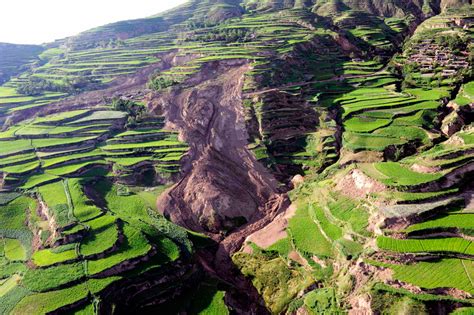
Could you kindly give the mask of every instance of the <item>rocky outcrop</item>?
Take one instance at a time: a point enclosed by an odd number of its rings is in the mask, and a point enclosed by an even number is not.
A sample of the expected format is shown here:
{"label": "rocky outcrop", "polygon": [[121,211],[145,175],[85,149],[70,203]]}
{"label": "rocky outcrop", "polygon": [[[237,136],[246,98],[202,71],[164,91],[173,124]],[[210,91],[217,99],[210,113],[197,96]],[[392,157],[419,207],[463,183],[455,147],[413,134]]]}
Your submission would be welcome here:
{"label": "rocky outcrop", "polygon": [[473,112],[474,104],[469,105],[465,106],[459,106],[451,101],[450,103],[446,106],[452,110],[451,113],[446,116],[443,120],[441,126],[441,130],[446,136],[450,137],[460,130],[465,126],[471,123],[473,119]]}

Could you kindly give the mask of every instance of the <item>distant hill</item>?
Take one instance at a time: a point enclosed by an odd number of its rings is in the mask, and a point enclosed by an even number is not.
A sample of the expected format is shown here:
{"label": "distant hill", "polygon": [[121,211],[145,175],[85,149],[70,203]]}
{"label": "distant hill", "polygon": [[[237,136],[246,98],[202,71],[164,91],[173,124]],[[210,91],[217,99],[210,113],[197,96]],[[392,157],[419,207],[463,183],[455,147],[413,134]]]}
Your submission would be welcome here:
{"label": "distant hill", "polygon": [[82,49],[91,48],[98,45],[105,45],[112,41],[123,40],[152,33],[161,32],[188,24],[201,25],[217,23],[225,19],[241,15],[243,11],[240,5],[241,0],[192,0],[180,6],[148,18],[116,22],[86,31],[76,36],[65,39],[67,46],[73,49]]}
{"label": "distant hill", "polygon": [[37,60],[37,56],[45,49],[41,46],[33,45],[21,45],[4,43],[0,43],[0,83],[5,82],[9,77],[18,73],[22,66],[28,64]]}

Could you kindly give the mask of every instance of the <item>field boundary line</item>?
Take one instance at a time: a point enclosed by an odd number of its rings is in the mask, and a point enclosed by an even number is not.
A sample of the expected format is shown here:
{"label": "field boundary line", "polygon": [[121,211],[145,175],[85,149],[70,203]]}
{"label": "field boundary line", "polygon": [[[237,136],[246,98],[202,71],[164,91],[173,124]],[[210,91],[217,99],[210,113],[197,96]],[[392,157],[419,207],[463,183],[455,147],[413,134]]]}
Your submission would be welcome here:
{"label": "field boundary line", "polygon": [[471,283],[471,285],[474,289],[474,282],[469,273],[464,263],[464,260],[460,259],[462,265],[467,276]]}

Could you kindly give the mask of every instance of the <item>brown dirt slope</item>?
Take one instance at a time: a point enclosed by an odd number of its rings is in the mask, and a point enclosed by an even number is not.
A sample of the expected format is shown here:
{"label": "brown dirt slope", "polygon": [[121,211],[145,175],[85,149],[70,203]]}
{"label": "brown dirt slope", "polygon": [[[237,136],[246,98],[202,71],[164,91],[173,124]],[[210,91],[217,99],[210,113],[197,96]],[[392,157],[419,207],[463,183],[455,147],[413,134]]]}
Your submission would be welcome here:
{"label": "brown dirt slope", "polygon": [[244,223],[257,221],[268,201],[278,194],[277,183],[268,171],[259,163],[247,148],[247,132],[245,127],[241,96],[244,74],[249,68],[247,61],[221,61],[207,64],[200,72],[178,87],[161,95],[161,105],[154,110],[164,112],[169,126],[180,131],[182,138],[190,144],[189,160],[184,167],[185,177],[158,201],[158,206],[176,223],[194,230],[218,233],[230,230]]}

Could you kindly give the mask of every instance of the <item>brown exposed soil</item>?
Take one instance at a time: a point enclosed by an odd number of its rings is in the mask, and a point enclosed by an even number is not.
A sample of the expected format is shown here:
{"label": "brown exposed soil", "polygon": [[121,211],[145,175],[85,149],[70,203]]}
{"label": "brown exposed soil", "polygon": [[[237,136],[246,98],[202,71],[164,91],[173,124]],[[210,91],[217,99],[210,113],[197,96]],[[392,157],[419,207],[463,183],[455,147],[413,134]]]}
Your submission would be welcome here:
{"label": "brown exposed soil", "polygon": [[297,251],[293,250],[288,254],[288,258],[298,263],[299,264],[308,268],[311,268],[309,264]]}
{"label": "brown exposed soil", "polygon": [[[401,231],[405,229],[412,224],[415,223],[412,217],[398,217],[394,218],[384,218],[383,222],[382,224],[385,229],[387,229],[395,231]],[[419,219],[414,219],[417,220]]]}
{"label": "brown exposed soil", "polygon": [[197,55],[189,55],[179,56],[179,51],[175,50],[167,53],[157,55],[160,61],[144,68],[133,74],[120,76],[110,82],[106,88],[98,90],[85,92],[45,106],[40,108],[33,108],[15,112],[9,119],[9,123],[13,124],[28,118],[36,116],[42,116],[69,110],[81,109],[95,107],[100,105],[104,105],[104,101],[117,97],[136,98],[144,98],[148,93],[155,94],[153,91],[147,89],[146,85],[149,80],[151,75],[158,71],[162,71],[185,63],[199,56]]}
{"label": "brown exposed soil", "polygon": [[[254,233],[247,237],[245,241],[254,243],[260,247],[265,249],[269,247],[278,241],[287,237],[286,229],[288,225],[288,221],[293,217],[296,211],[296,205],[292,205],[285,210],[281,213],[269,224],[262,229]],[[244,246],[244,251],[247,246]]]}
{"label": "brown exposed soil", "polygon": [[341,152],[341,157],[340,161],[341,167],[351,164],[358,163],[372,163],[379,162],[383,161],[383,153],[374,151],[363,151],[354,153],[354,152],[348,150],[342,149]]}
{"label": "brown exposed soil", "polygon": [[376,235],[383,235],[382,228],[384,227],[386,218],[379,212],[376,212],[370,216],[369,219],[367,230],[372,232]]}
{"label": "brown exposed soil", "polygon": [[376,193],[385,191],[386,189],[385,185],[367,176],[361,171],[357,169],[351,171],[337,184],[336,189],[346,196],[353,197],[364,198],[368,195],[372,193]]}
{"label": "brown exposed soil", "polygon": [[160,106],[154,111],[163,111],[167,120],[168,127],[178,130],[183,138],[190,146],[188,161],[183,167],[185,175],[172,189],[163,195],[158,202],[158,208],[163,210],[174,222],[197,231],[205,231],[223,237],[222,231],[229,231],[246,222],[255,222],[261,215],[263,209],[268,208],[267,202],[278,196],[277,182],[267,170],[257,162],[254,156],[247,148],[247,135],[241,103],[241,94],[244,73],[250,69],[246,61],[226,61],[207,64],[199,73],[188,80],[184,86],[192,86],[192,88],[180,87],[160,95]]}
{"label": "brown exposed soil", "polygon": [[348,313],[352,315],[367,314],[372,314],[371,305],[371,298],[364,289],[368,283],[375,278],[385,282],[392,279],[392,271],[389,269],[380,268],[366,264],[360,259],[349,267],[349,274],[354,278],[354,285],[352,291],[348,297],[348,301],[351,307]]}
{"label": "brown exposed soil", "polygon": [[430,167],[419,164],[413,164],[411,167],[413,171],[421,173],[435,173],[440,171],[440,169],[436,167]]}
{"label": "brown exposed soil", "polygon": [[159,209],[174,222],[189,229],[206,233],[219,243],[216,252],[202,252],[197,254],[205,270],[231,286],[238,294],[230,293],[226,300],[232,305],[237,305],[241,312],[263,312],[259,295],[248,279],[244,278],[234,266],[230,256],[240,249],[246,237],[267,226],[289,206],[288,196],[278,188],[277,182],[265,167],[261,165],[247,148],[248,135],[246,130],[242,102],[242,92],[244,73],[250,69],[248,62],[241,60],[228,60],[209,63],[203,66],[200,72],[194,75],[181,85],[165,92],[155,99],[153,111],[165,114],[167,127],[181,132],[179,137],[189,143],[190,149],[182,167],[184,177],[170,189],[161,195],[157,203]]}
{"label": "brown exposed soil", "polygon": [[42,218],[45,218],[48,222],[48,228],[51,233],[50,240],[52,240],[56,238],[59,234],[58,232],[58,228],[54,217],[47,206],[42,200],[38,200],[38,212]]}

